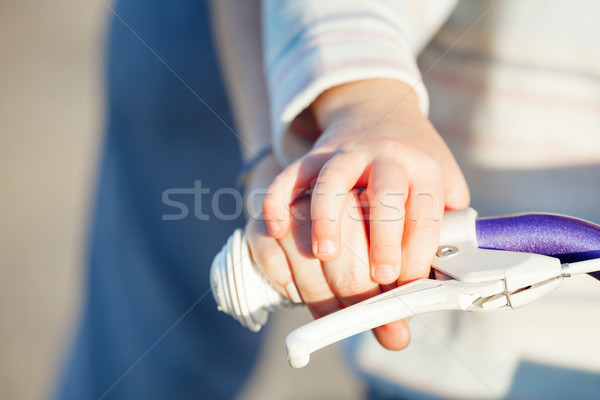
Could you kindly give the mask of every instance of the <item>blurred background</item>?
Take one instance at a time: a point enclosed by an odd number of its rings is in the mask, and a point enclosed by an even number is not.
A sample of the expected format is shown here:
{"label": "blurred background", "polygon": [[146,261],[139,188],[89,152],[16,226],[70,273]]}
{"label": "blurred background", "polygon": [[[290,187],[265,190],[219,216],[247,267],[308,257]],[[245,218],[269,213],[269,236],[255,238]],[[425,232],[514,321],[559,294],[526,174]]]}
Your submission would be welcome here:
{"label": "blurred background", "polygon": [[42,399],[48,391],[58,370],[57,365],[79,303],[81,271],[89,207],[94,181],[98,145],[102,128],[101,47],[105,18],[103,2],[84,2],[72,0],[49,1],[0,1],[0,297],[0,399]]}
{"label": "blurred background", "polygon": [[[90,205],[93,198],[98,153],[103,127],[102,55],[107,9],[102,1],[57,0],[50,2],[22,0],[0,3],[0,200],[0,399],[39,399],[48,397],[60,368],[61,356],[68,343],[80,304],[82,271],[84,265]],[[359,399],[362,389],[345,368],[339,348],[334,346],[320,352],[307,369],[296,371],[287,366],[283,345],[284,335],[309,318],[306,311],[300,309],[275,316],[271,322],[264,353],[251,381],[241,397],[245,399]]]}

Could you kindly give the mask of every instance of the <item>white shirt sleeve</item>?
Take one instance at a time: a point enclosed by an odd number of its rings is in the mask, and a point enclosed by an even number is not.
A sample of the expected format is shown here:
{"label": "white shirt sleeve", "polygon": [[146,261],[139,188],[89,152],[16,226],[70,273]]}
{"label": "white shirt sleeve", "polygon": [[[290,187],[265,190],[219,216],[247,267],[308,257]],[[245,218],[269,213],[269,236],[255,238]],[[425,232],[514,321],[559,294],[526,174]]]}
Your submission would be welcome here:
{"label": "white shirt sleeve", "polygon": [[411,86],[418,96],[422,113],[428,114],[429,99],[416,63],[416,57],[444,22],[456,4],[456,0],[287,0],[264,0],[263,5],[263,40],[266,78],[269,96],[274,153],[280,162],[285,165],[300,157],[309,149],[309,145],[288,130],[291,122],[325,90],[344,83],[366,79],[383,78],[399,80]]}

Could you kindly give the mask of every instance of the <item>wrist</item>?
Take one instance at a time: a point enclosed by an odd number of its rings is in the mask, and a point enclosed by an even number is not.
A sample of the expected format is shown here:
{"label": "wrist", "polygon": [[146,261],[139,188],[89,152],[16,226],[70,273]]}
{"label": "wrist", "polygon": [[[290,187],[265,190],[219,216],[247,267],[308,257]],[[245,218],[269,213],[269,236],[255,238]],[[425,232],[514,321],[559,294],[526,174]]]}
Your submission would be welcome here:
{"label": "wrist", "polygon": [[370,119],[386,115],[398,116],[406,118],[424,118],[419,106],[418,97],[412,87],[401,81],[389,79],[371,79],[341,84],[324,92],[311,104],[311,109],[318,124],[323,130],[329,127],[337,118],[350,115],[354,118],[363,115]]}

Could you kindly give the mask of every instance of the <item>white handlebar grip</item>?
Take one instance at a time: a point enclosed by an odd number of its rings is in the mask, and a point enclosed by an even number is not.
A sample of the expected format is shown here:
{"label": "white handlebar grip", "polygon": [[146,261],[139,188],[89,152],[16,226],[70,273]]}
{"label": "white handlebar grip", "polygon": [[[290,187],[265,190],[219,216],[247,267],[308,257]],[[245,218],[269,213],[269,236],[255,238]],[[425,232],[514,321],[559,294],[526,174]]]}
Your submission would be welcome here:
{"label": "white handlebar grip", "polygon": [[236,229],[221,250],[215,257],[212,263],[210,275],[211,289],[219,310],[232,316],[244,326],[257,333],[267,321],[269,312],[285,307],[290,307],[295,304],[279,293],[268,281],[260,269],[254,262],[251,257],[245,235],[242,229]]}

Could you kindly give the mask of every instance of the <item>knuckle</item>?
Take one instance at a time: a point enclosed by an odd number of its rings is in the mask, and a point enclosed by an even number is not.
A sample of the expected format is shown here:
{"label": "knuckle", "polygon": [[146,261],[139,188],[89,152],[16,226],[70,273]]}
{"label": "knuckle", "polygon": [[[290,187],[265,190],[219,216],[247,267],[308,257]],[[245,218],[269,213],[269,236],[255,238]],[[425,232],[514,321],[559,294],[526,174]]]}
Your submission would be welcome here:
{"label": "knuckle", "polygon": [[392,253],[397,252],[399,247],[399,243],[396,243],[395,241],[384,239],[380,239],[375,241],[374,242],[371,247],[373,251],[374,250],[378,252],[385,253],[387,252]]}
{"label": "knuckle", "polygon": [[268,244],[263,241],[259,241],[253,245],[251,250],[252,258],[262,271],[270,282],[277,287],[284,288],[292,278],[289,268],[286,263],[281,261],[286,259],[281,250],[277,247]]}
{"label": "knuckle", "polygon": [[339,235],[339,230],[337,226],[334,221],[329,220],[327,217],[323,219],[316,219],[312,222],[312,226],[311,233],[315,241],[328,240],[334,241]]}
{"label": "knuckle", "polygon": [[370,281],[368,273],[361,271],[357,267],[353,268],[350,268],[342,274],[337,275],[331,280],[330,285],[334,293],[341,297],[349,297],[364,293],[368,290]]}
{"label": "knuckle", "polygon": [[327,181],[330,180],[344,179],[347,174],[347,170],[344,166],[341,160],[340,156],[336,156],[328,161],[323,167],[322,170],[321,179],[319,179],[320,183],[327,184]]}
{"label": "knuckle", "polygon": [[371,246],[371,255],[372,263],[377,264],[393,264],[400,259],[401,249],[399,244],[386,241],[378,241]]}
{"label": "knuckle", "polygon": [[285,289],[288,283],[292,281],[292,277],[291,273],[288,268],[283,267],[282,264],[275,261],[275,257],[266,256],[264,260],[261,261],[261,268],[265,276],[272,285],[279,289]]}
{"label": "knuckle", "polygon": [[345,274],[336,274],[335,276],[330,279],[329,284],[333,292],[339,295],[344,295],[347,290],[349,282]]}
{"label": "knuckle", "polygon": [[314,283],[306,283],[297,286],[301,294],[303,299],[307,302],[320,302],[328,300],[331,300],[334,296],[328,285],[324,284]]}
{"label": "knuckle", "polygon": [[440,163],[437,157],[432,154],[424,152],[416,152],[413,156],[413,161],[415,165],[418,169],[419,173],[426,174],[429,176],[441,176],[441,172],[442,172]]}
{"label": "knuckle", "polygon": [[399,155],[401,147],[396,144],[397,146],[396,150],[392,153],[384,158],[385,164],[389,169],[399,171],[404,169],[404,163],[400,161]]}
{"label": "knuckle", "polygon": [[441,227],[441,221],[435,219],[431,217],[426,217],[420,216],[412,221],[413,227],[412,231],[417,231],[429,235],[436,235],[440,233]]}
{"label": "knuckle", "polygon": [[403,207],[406,199],[406,192],[402,191],[401,188],[392,185],[386,184],[387,185],[378,188],[370,193],[370,202],[373,207],[380,206],[379,211],[385,211],[390,206],[394,206],[397,208]]}
{"label": "knuckle", "polygon": [[393,159],[404,153],[406,149],[406,146],[401,142],[397,140],[393,140],[391,141],[387,141],[383,143],[383,147],[385,150],[385,154],[391,158],[392,159]]}
{"label": "knuckle", "polygon": [[384,174],[385,176],[392,177],[399,181],[398,184],[405,179],[406,175],[406,157],[395,155],[384,155],[379,158],[376,163],[375,167],[379,175]]}

